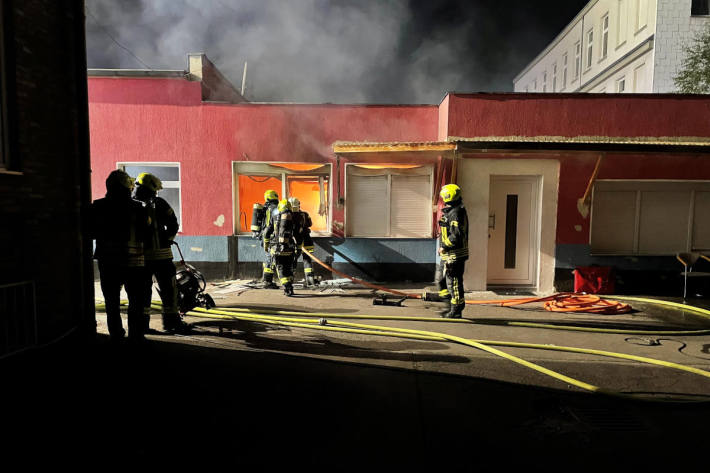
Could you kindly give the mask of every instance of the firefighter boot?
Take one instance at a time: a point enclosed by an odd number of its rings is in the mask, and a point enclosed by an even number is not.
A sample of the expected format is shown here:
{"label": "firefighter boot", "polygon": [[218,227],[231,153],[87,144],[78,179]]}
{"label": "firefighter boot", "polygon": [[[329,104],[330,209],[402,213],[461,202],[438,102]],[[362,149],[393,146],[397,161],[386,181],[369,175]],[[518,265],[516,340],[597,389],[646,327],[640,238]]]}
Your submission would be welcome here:
{"label": "firefighter boot", "polygon": [[316,286],[317,283],[316,282],[314,277],[312,273],[308,273],[306,276],[306,286]]}
{"label": "firefighter boot", "polygon": [[264,273],[264,274],[261,287],[264,289],[274,289],[278,288],[278,285],[273,282],[273,273]]}
{"label": "firefighter boot", "polygon": [[182,319],[179,314],[163,314],[163,319],[162,317],[164,331],[173,334],[186,334],[190,333],[191,329],[189,324],[185,323]]}
{"label": "firefighter boot", "polygon": [[465,304],[466,303],[462,304],[451,305],[451,309],[447,314],[443,315],[442,316],[442,317],[447,318],[461,318],[462,316],[463,309],[465,308]]}
{"label": "firefighter boot", "polygon": [[293,284],[289,282],[284,284],[284,294],[289,297],[294,295]]}
{"label": "firefighter boot", "polygon": [[443,309],[438,312],[440,316],[445,318],[451,312],[452,308],[451,300],[450,297],[443,297],[442,296],[441,301],[444,305],[443,304]]}

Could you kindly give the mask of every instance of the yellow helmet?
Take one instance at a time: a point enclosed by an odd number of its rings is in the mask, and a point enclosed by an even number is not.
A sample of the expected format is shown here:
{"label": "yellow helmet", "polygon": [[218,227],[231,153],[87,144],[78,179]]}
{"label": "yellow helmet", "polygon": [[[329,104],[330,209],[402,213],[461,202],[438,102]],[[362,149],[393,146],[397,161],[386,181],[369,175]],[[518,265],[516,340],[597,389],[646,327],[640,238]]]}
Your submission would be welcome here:
{"label": "yellow helmet", "polygon": [[267,190],[264,194],[264,200],[267,201],[274,200],[278,200],[278,195],[276,191],[272,190]]}
{"label": "yellow helmet", "polygon": [[150,190],[153,192],[156,192],[162,189],[162,184],[161,180],[152,174],[144,172],[139,175],[136,180],[137,184]]}
{"label": "yellow helmet", "polygon": [[121,170],[113,170],[109,175],[106,180],[106,184],[107,190],[116,188],[120,187],[125,188],[129,190],[133,190],[134,186],[134,179],[129,176],[125,171]]}
{"label": "yellow helmet", "polygon": [[300,209],[300,201],[298,198],[294,197],[290,197],[288,200],[291,205],[291,209],[294,211],[299,211]]}
{"label": "yellow helmet", "polygon": [[455,184],[448,184],[443,186],[440,192],[440,195],[444,203],[448,203],[457,200],[461,198],[461,191],[460,187]]}
{"label": "yellow helmet", "polygon": [[292,210],[290,202],[286,199],[284,199],[279,202],[277,209],[280,212],[286,211],[286,210],[290,211]]}

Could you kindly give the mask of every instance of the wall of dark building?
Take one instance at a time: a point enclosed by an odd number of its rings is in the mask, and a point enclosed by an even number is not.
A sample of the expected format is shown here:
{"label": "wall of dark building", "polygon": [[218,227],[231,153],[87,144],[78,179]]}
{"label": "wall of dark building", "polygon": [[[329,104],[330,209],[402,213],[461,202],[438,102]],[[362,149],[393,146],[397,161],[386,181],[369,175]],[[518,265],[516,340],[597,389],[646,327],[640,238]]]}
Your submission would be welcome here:
{"label": "wall of dark building", "polygon": [[81,213],[90,200],[90,189],[84,17],[84,2],[73,0],[2,0],[4,110],[3,160],[0,169],[0,358],[36,345],[46,344],[69,335],[95,331],[93,311],[93,279],[90,256],[91,243],[83,240],[81,234]]}

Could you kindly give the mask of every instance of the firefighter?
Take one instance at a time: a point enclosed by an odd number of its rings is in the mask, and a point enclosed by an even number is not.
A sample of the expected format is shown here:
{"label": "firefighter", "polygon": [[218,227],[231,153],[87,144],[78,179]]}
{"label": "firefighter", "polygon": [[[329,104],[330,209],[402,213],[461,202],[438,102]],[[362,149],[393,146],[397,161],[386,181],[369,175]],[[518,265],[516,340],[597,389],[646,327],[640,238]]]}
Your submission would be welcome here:
{"label": "firefighter", "polygon": [[134,180],[123,171],[117,170],[111,172],[106,180],[106,196],[93,202],[88,211],[88,229],[91,238],[97,240],[94,256],[98,261],[101,288],[105,302],[108,330],[112,341],[121,341],[125,335],[120,312],[120,291],[124,285],[128,298],[128,336],[131,341],[144,341],[143,305],[146,282],[148,278],[145,268],[143,242],[148,230],[148,217],[140,202],[133,199],[130,194],[134,186]]}
{"label": "firefighter", "polygon": [[288,200],[291,206],[293,217],[293,230],[295,242],[295,249],[293,265],[294,273],[297,266],[299,257],[303,254],[303,262],[306,286],[315,286],[316,284],[313,272],[313,267],[311,259],[308,255],[314,253],[314,244],[310,234],[310,229],[312,225],[312,221],[308,213],[300,209],[300,199],[291,196]]}
{"label": "firefighter", "polygon": [[271,239],[270,252],[273,258],[280,281],[283,286],[285,295],[290,296],[294,295],[293,286],[293,260],[296,247],[293,232],[293,215],[291,209],[291,205],[288,200],[284,199],[279,202],[276,213],[274,214],[269,226],[266,228],[265,239]]}
{"label": "firefighter", "polygon": [[[162,198],[157,196],[157,192],[162,189],[162,184],[159,178],[149,173],[141,173],[136,180],[135,198],[142,202],[150,220],[150,230],[145,240],[145,252],[146,268],[150,278],[155,277],[162,302],[162,322],[163,330],[170,333],[189,333],[189,326],[182,320],[178,310],[177,300],[178,296],[176,280],[176,273],[171,246],[172,242],[178,231],[179,226],[177,218],[169,203]],[[147,295],[144,305],[144,323],[147,331],[150,319],[152,288],[152,279],[148,281]]]}
{"label": "firefighter", "polygon": [[440,315],[445,318],[461,318],[465,304],[463,282],[465,263],[468,258],[468,220],[466,210],[462,203],[461,190],[456,184],[449,184],[442,187],[440,194],[444,204],[439,222],[440,234],[438,251],[441,257],[441,275],[438,282],[439,288],[439,296],[447,302],[448,309]]}
{"label": "firefighter", "polygon": [[263,264],[263,269],[262,282],[264,288],[277,288],[278,286],[273,282],[274,268],[273,256],[270,252],[271,241],[266,235],[266,231],[271,225],[274,215],[278,212],[277,208],[279,203],[278,194],[273,190],[267,190],[264,194],[265,204],[255,203],[253,209],[251,229],[253,238],[261,240],[265,254]]}

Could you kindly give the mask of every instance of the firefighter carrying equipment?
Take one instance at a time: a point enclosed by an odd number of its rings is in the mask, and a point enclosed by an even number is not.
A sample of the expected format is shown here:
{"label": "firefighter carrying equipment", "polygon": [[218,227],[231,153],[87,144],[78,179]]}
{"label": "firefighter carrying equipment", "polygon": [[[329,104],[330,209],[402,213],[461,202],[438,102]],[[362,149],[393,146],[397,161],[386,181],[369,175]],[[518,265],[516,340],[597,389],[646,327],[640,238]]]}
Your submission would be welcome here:
{"label": "firefighter carrying equipment", "polygon": [[268,226],[267,215],[273,206],[274,207],[278,202],[278,194],[273,190],[267,190],[264,194],[264,204],[256,203],[253,206],[252,217],[250,229],[252,232],[252,237],[255,239],[260,239],[266,227]]}
{"label": "firefighter carrying equipment", "polygon": [[145,187],[155,193],[162,189],[162,183],[160,179],[152,174],[145,172],[138,175],[136,181],[137,185]]}
{"label": "firefighter carrying equipment", "polygon": [[293,237],[293,221],[290,203],[285,199],[280,201],[270,226],[266,230],[265,238],[271,239],[272,234],[274,239],[270,246],[270,252],[273,257],[279,279],[284,288],[284,293],[288,296],[293,295],[293,257],[295,253],[295,241]]}
{"label": "firefighter carrying equipment", "polygon": [[455,184],[448,184],[443,186],[440,192],[440,195],[444,203],[453,202],[461,198],[461,191],[460,187]]}

